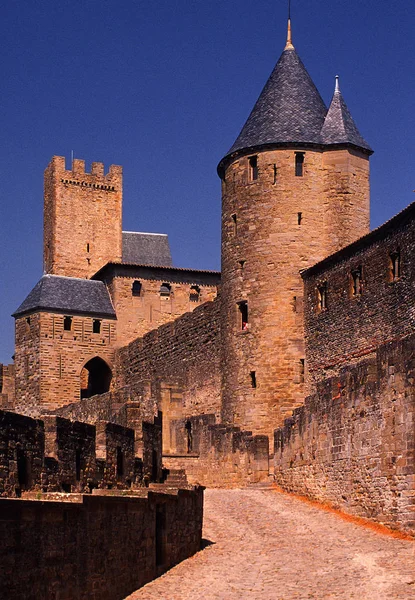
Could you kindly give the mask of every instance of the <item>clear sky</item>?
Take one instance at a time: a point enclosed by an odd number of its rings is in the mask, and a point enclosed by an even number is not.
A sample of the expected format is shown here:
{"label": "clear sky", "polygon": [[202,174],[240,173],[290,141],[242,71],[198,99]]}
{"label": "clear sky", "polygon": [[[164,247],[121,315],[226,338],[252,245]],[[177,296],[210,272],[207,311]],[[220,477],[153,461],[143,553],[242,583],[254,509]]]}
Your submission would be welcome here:
{"label": "clear sky", "polygon": [[[0,362],[9,362],[13,351],[13,320],[10,316],[42,275],[43,170],[53,155],[74,156],[85,160],[124,165],[124,229],[168,233],[175,266],[220,269],[220,181],[216,174],[217,163],[232,145],[283,49],[286,35],[287,0],[156,0],[10,0],[3,6],[1,24],[1,180],[0,261],[1,279],[0,310]],[[376,227],[414,200],[414,190],[415,3],[411,0],[292,0],[293,42],[327,105],[332,97],[335,74],[339,74],[343,95],[361,132],[376,152],[371,159],[372,227]]]}

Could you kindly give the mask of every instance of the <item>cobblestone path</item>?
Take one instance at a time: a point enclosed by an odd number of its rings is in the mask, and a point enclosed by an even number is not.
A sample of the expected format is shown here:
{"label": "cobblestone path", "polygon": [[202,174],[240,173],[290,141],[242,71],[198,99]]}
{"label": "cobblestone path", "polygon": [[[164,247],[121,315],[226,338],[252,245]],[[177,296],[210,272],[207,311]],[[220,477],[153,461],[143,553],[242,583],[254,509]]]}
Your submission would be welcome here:
{"label": "cobblestone path", "polygon": [[204,538],[213,543],[205,549],[131,595],[127,600],[198,600],[204,599],[239,600],[247,598],[257,600],[304,600],[313,599],[360,600],[415,599],[415,543],[390,537],[343,520],[337,516],[273,490],[205,490],[205,517]]}

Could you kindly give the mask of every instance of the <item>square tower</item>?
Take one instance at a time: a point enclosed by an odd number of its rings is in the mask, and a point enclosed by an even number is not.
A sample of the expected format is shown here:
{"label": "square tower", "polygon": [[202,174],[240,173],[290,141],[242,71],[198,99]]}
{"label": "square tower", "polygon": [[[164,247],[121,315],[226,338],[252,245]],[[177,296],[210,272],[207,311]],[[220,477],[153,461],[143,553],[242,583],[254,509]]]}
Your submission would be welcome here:
{"label": "square tower", "polygon": [[91,173],[85,172],[85,160],[73,159],[72,170],[66,170],[64,157],[54,156],[45,171],[44,188],[44,265],[45,273],[70,277],[89,278],[108,262],[120,262],[122,257],[122,167],[112,165],[106,175],[102,163],[92,163]]}

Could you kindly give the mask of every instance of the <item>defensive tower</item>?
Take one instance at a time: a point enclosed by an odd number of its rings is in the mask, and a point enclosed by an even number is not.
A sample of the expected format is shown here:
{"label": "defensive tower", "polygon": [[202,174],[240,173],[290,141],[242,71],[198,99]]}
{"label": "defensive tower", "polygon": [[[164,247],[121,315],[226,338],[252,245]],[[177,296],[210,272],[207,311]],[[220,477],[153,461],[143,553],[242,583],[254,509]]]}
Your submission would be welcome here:
{"label": "defensive tower", "polygon": [[85,160],[73,159],[72,170],[66,170],[64,157],[54,156],[45,173],[44,206],[44,273],[71,277],[88,278],[109,262],[121,262],[122,252],[122,167],[111,165],[108,174],[104,174],[104,164],[96,162],[92,164],[91,173],[85,172]]}
{"label": "defensive tower", "polygon": [[[234,423],[252,431],[269,435],[304,398],[304,378],[303,287],[299,272],[367,233],[369,229],[369,156],[373,151],[359,133],[341,95],[337,79],[333,99],[328,110],[292,44],[290,19],[286,46],[237,140],[217,168],[222,181],[222,284],[223,382],[222,418],[227,423]],[[320,305],[324,311],[324,281],[322,284]]]}

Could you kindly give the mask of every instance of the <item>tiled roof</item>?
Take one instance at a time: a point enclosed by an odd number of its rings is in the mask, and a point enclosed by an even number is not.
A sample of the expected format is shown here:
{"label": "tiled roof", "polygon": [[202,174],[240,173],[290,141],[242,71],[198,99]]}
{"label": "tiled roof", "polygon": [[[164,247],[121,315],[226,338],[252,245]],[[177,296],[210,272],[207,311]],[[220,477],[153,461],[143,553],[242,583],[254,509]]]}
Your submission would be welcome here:
{"label": "tiled roof", "polygon": [[157,266],[172,266],[172,259],[167,234],[162,234],[131,232],[124,232],[122,234],[122,259],[123,263]]}
{"label": "tiled roof", "polygon": [[283,52],[236,141],[227,154],[228,156],[247,148],[279,143],[320,143],[320,133],[327,111],[326,107],[317,89],[294,48],[290,48]]}
{"label": "tiled roof", "polygon": [[372,152],[372,149],[360,134],[344,100],[336,82],[336,89],[321,132],[321,140],[324,145],[341,144],[351,144]]}
{"label": "tiled roof", "polygon": [[218,171],[221,177],[228,162],[238,156],[267,148],[289,146],[316,146],[320,147],[336,145],[354,145],[372,154],[371,148],[360,134],[339,91],[335,93],[329,112],[312,80],[293,46],[289,46],[283,52],[235,143],[219,164]]}
{"label": "tiled roof", "polygon": [[36,311],[65,312],[73,314],[87,314],[111,318],[115,318],[115,312],[106,286],[103,282],[99,281],[52,275],[44,275],[12,316],[16,317]]}

